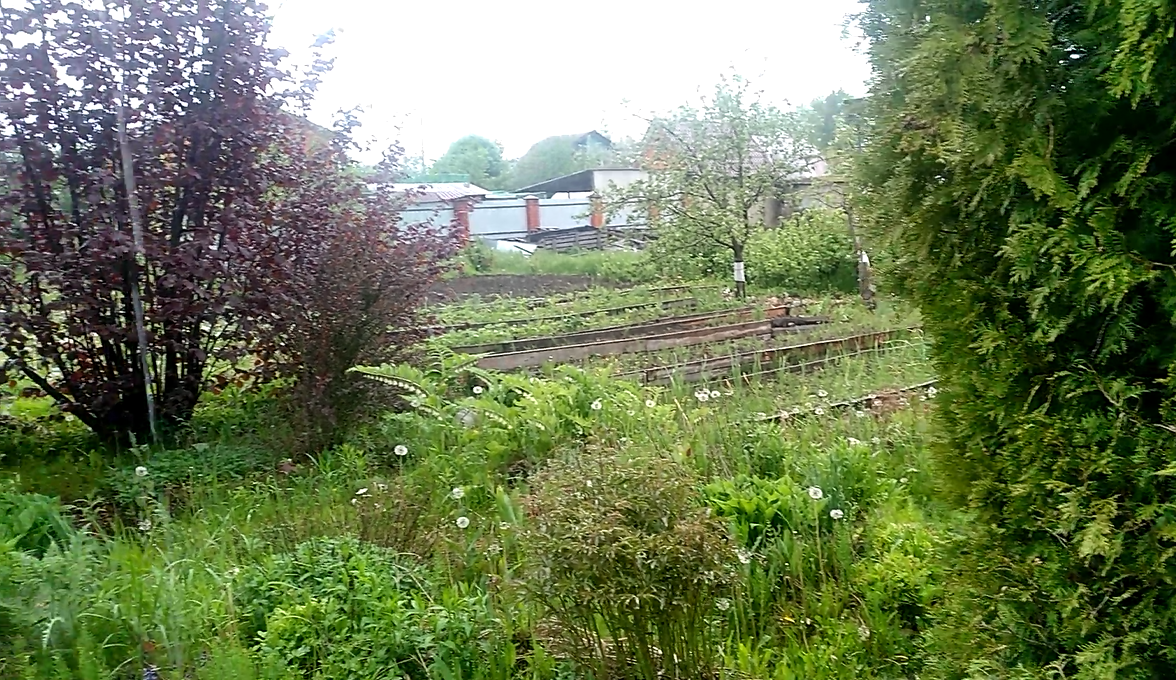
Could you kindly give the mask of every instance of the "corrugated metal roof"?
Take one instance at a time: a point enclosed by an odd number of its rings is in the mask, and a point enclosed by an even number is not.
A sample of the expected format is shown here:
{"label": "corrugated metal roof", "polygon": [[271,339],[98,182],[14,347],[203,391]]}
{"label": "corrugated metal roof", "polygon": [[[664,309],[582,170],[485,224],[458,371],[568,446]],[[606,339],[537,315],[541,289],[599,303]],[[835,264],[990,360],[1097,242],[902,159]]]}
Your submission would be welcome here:
{"label": "corrugated metal roof", "polygon": [[448,183],[415,184],[409,183],[399,183],[391,185],[394,191],[414,194],[414,199],[418,202],[450,201],[472,197],[485,197],[490,191],[469,183]]}

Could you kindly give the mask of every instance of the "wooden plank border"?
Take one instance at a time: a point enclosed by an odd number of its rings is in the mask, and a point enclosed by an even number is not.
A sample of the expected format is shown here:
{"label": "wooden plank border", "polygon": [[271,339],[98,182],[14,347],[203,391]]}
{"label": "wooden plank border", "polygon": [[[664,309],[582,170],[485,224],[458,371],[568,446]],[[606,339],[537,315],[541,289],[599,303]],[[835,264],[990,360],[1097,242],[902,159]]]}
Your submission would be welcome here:
{"label": "wooden plank border", "polygon": [[681,347],[753,337],[770,337],[780,333],[796,332],[804,328],[812,327],[814,319],[803,325],[797,324],[798,318],[782,317],[775,319],[769,319],[667,333],[637,338],[610,340],[558,347],[488,355],[478,360],[477,364],[480,368],[506,371],[539,366],[549,363],[564,363],[592,357],[657,351],[677,347]]}
{"label": "wooden plank border", "polygon": [[[744,308],[700,313],[631,324],[621,325],[563,334],[453,347],[454,352],[468,354],[505,353],[643,336],[705,327],[716,321],[729,319],[728,323],[753,320],[760,308],[746,307]],[[772,319],[791,315],[791,308],[786,306],[762,309],[765,318]]]}

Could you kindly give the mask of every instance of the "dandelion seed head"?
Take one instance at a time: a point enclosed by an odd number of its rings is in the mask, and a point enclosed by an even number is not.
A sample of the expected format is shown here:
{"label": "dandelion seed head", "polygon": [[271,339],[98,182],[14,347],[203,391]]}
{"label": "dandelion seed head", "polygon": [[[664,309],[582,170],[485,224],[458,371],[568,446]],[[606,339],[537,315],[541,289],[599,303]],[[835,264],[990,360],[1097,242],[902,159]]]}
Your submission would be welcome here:
{"label": "dandelion seed head", "polygon": [[846,441],[849,445],[854,447],[861,446],[862,442],[857,439],[852,437],[848,437]]}
{"label": "dandelion seed head", "polygon": [[464,497],[465,493],[463,487],[454,487],[450,493],[450,497],[455,500],[460,500]]}
{"label": "dandelion seed head", "polygon": [[653,408],[656,406],[656,402],[652,399],[647,399],[645,402],[645,406],[648,408]]}
{"label": "dandelion seed head", "polygon": [[394,447],[394,451],[395,455],[402,457],[408,454],[408,447],[402,444],[399,444]]}
{"label": "dandelion seed head", "polygon": [[601,400],[597,399],[598,400],[593,401],[590,406],[592,410],[598,411],[602,409],[603,407]]}
{"label": "dandelion seed head", "polygon": [[819,416],[823,416],[825,413],[824,409],[820,407],[818,407],[813,410],[814,415]]}
{"label": "dandelion seed head", "polygon": [[484,388],[479,385],[475,385],[472,390],[475,395],[479,395],[483,393],[484,392]]}
{"label": "dandelion seed head", "polygon": [[456,526],[460,529],[466,529],[470,525],[470,521],[468,517],[464,516],[459,516],[456,521]]}
{"label": "dandelion seed head", "polygon": [[148,476],[148,469],[144,466],[137,466],[134,473],[136,477],[142,478]]}
{"label": "dandelion seed head", "polygon": [[819,500],[823,499],[824,495],[823,491],[820,487],[814,486],[810,486],[807,490],[807,494],[814,500]]}
{"label": "dandelion seed head", "polygon": [[843,510],[835,508],[835,509],[830,510],[829,516],[834,520],[839,520],[843,519],[844,515]]}
{"label": "dandelion seed head", "polygon": [[713,390],[709,392],[709,397],[712,399],[717,399],[722,396],[720,392],[716,390]]}

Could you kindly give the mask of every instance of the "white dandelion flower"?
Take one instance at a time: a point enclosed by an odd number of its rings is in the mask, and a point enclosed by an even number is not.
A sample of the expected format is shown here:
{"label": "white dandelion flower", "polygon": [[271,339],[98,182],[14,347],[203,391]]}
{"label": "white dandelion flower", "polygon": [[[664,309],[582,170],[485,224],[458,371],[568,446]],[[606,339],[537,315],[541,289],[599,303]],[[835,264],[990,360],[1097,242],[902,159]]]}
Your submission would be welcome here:
{"label": "white dandelion flower", "polygon": [[741,564],[749,564],[752,556],[750,552],[745,549],[741,548],[736,551],[737,558]]}
{"label": "white dandelion flower", "polygon": [[820,407],[818,407],[813,410],[814,415],[819,416],[823,416],[825,413],[824,409]]}
{"label": "white dandelion flower", "polygon": [[470,525],[470,521],[468,517],[464,516],[459,516],[456,521],[456,526],[460,529],[466,529]]}
{"label": "white dandelion flower", "polygon": [[465,493],[463,487],[455,487],[451,490],[450,497],[455,500],[460,500],[464,497]]}
{"label": "white dandelion flower", "polygon": [[645,406],[648,408],[654,408],[656,405],[656,401],[652,399],[647,399],[645,402]]}
{"label": "white dandelion flower", "polygon": [[811,486],[807,488],[807,493],[811,499],[815,500],[819,500],[823,499],[824,495],[823,490],[819,487]]}
{"label": "white dandelion flower", "polygon": [[408,447],[402,444],[394,446],[394,451],[395,455],[402,457],[408,455]]}
{"label": "white dandelion flower", "polygon": [[635,411],[633,410],[627,410],[627,416],[631,417],[635,416]]}
{"label": "white dandelion flower", "polygon": [[822,389],[817,392],[818,397],[823,399],[828,397],[828,392]]}
{"label": "white dandelion flower", "polygon": [[696,391],[694,395],[697,401],[704,402],[708,401],[710,397],[709,392],[705,391]]}
{"label": "white dandelion flower", "polygon": [[138,523],[138,527],[140,531],[147,532],[151,531],[152,527],[152,522],[148,519],[143,519]]}
{"label": "white dandelion flower", "polygon": [[590,406],[592,410],[598,411],[602,409],[603,407],[601,400],[597,399],[598,400],[593,401]]}
{"label": "white dandelion flower", "polygon": [[148,476],[148,469],[144,466],[137,466],[134,472],[135,476],[141,478]]}
{"label": "white dandelion flower", "polygon": [[483,393],[484,392],[484,388],[479,385],[475,385],[472,390],[475,395],[479,395]]}
{"label": "white dandelion flower", "polygon": [[844,515],[843,510],[837,508],[830,510],[829,515],[834,520],[839,520],[843,519]]}
{"label": "white dandelion flower", "polygon": [[713,390],[709,392],[709,397],[712,399],[717,399],[722,396],[720,392],[716,390]]}

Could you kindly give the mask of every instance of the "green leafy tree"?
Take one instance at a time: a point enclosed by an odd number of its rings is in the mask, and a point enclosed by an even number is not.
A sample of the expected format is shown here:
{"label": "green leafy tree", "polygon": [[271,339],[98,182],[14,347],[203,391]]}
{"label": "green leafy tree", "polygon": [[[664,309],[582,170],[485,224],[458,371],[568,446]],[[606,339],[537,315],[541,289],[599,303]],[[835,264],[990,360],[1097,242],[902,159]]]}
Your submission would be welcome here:
{"label": "green leafy tree", "polygon": [[804,140],[796,116],[760,101],[747,83],[737,77],[720,81],[714,92],[698,106],[683,106],[671,115],[651,122],[641,163],[649,177],[610,193],[609,202],[613,207],[643,205],[649,208],[659,240],[680,251],[708,254],[731,253],[738,296],[745,294],[744,257],[746,246],[755,233],[765,227],[765,206],[785,194],[790,183],[807,170],[816,159],[814,149]]}
{"label": "green leafy tree", "polygon": [[800,112],[801,121],[805,129],[806,138],[814,147],[823,152],[829,149],[833,144],[844,116],[846,103],[851,99],[847,93],[840,89],[824,97],[815,99],[807,106],[801,107]]}
{"label": "green leafy tree", "polygon": [[943,435],[944,477],[973,517],[971,541],[959,559],[959,588],[932,640],[935,676],[955,678],[1063,678],[1098,680],[1176,677],[1176,329],[1176,152],[1176,18],[1171,3],[1124,0],[1047,1],[871,0],[862,18],[874,68],[864,203],[901,253],[900,272],[930,331],[942,386],[937,415]]}
{"label": "green leafy tree", "polygon": [[435,162],[431,169],[432,174],[467,174],[470,178],[470,182],[487,189],[500,189],[505,187],[508,180],[509,166],[502,156],[502,146],[484,137],[471,135],[462,138],[453,143],[444,155]]}
{"label": "green leafy tree", "polygon": [[544,139],[536,143],[520,158],[516,161],[511,180],[513,187],[523,187],[584,170],[612,165],[617,160],[617,155],[612,148],[597,143],[577,144],[584,135],[559,135]]}

